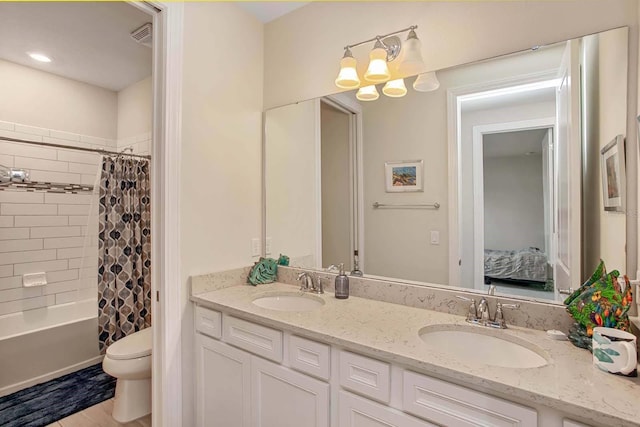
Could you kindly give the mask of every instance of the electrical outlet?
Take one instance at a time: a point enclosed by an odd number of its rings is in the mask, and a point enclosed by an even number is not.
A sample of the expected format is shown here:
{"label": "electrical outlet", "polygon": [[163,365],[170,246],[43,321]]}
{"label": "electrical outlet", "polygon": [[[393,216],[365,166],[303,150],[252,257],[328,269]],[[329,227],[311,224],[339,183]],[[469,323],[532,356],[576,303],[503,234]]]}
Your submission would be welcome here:
{"label": "electrical outlet", "polygon": [[253,238],[251,241],[251,253],[253,257],[261,256],[260,255],[260,239],[258,238]]}
{"label": "electrical outlet", "polygon": [[439,231],[435,230],[431,230],[433,231],[430,231],[430,243],[433,245],[439,245]]}
{"label": "electrical outlet", "polygon": [[271,254],[272,252],[272,237],[266,237],[266,244],[265,251],[267,255]]}

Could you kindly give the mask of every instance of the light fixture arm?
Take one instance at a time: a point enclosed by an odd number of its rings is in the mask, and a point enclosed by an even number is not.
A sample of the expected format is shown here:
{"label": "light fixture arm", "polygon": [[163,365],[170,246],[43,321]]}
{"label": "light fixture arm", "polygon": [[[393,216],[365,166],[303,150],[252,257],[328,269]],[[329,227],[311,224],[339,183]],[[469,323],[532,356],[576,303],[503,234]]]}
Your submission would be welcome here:
{"label": "light fixture arm", "polygon": [[378,35],[370,39],[353,44],[348,45],[344,47],[345,50],[362,45],[368,43],[376,41],[381,41],[386,38],[400,33],[417,29],[419,27],[416,25],[412,25],[412,26],[399,30],[383,35]]}

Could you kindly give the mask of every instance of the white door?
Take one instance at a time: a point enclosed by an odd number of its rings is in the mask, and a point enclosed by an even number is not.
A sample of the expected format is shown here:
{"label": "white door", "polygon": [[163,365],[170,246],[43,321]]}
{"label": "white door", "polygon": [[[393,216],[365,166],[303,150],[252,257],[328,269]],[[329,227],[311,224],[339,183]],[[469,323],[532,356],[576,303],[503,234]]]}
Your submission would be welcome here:
{"label": "white door", "polygon": [[257,357],[252,356],[252,395],[251,402],[253,418],[253,427],[329,427],[329,384]]}
{"label": "white door", "polygon": [[397,410],[346,392],[340,390],[339,399],[339,427],[435,427],[435,425],[412,417]]}
{"label": "white door", "polygon": [[196,334],[196,344],[197,422],[198,427],[251,427],[250,416],[250,370],[251,356],[247,353],[200,334]]}
{"label": "white door", "polygon": [[566,294],[570,288],[576,288],[580,285],[581,275],[580,267],[581,249],[580,245],[581,219],[581,143],[580,120],[579,40],[572,40],[567,42],[559,74],[561,80],[556,97],[557,109],[557,135],[555,147],[556,172],[555,187],[556,206],[555,221],[556,261],[554,265],[554,278],[556,293]]}

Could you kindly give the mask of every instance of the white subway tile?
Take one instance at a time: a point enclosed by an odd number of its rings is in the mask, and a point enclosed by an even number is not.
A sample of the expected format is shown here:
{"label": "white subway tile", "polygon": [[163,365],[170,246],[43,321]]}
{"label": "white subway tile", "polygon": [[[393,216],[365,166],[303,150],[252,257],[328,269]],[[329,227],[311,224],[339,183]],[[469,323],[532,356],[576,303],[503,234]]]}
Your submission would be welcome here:
{"label": "white subway tile", "polygon": [[78,134],[67,132],[62,131],[50,130],[50,135],[51,137],[60,139],[68,141],[80,141],[80,135]]}
{"label": "white subway tile", "polygon": [[69,281],[47,284],[44,288],[43,294],[46,295],[78,290],[79,286],[79,280],[73,280]]}
{"label": "white subway tile", "polygon": [[0,130],[6,130],[11,131],[15,130],[15,124],[11,122],[1,121],[0,122]]}
{"label": "white subway tile", "polygon": [[59,172],[46,171],[40,170],[33,170],[33,168],[30,172],[32,181],[46,182],[57,183],[80,184],[81,176],[78,174]]}
{"label": "white subway tile", "polygon": [[40,205],[28,204],[2,203],[0,205],[0,214],[3,215],[56,215],[58,211],[57,205],[52,205],[38,204]]}
{"label": "white subway tile", "polygon": [[94,269],[94,273],[93,276],[89,277],[81,278],[79,281],[79,285],[78,289],[89,288],[97,288],[98,282],[98,276],[97,269]]}
{"label": "white subway tile", "polygon": [[59,204],[58,207],[58,214],[61,215],[85,215],[85,216],[90,214],[91,206],[89,205],[75,205]]}
{"label": "white subway tile", "polygon": [[0,265],[0,278],[4,278],[6,277],[13,276],[13,266],[11,265]]}
{"label": "white subway tile", "polygon": [[56,260],[54,261],[48,261],[38,262],[19,264],[14,264],[14,275],[20,275],[40,272],[44,272],[66,270],[68,269],[68,264],[67,260]]}
{"label": "white subway tile", "polygon": [[15,131],[33,135],[45,136],[49,136],[49,130],[44,128],[18,124],[15,124]]}
{"label": "white subway tile", "polygon": [[55,149],[23,144],[0,141],[0,152],[6,155],[10,155],[35,158],[55,160],[57,157]]}
{"label": "white subway tile", "polygon": [[95,271],[98,266],[98,257],[97,253],[89,255],[80,258],[75,258],[69,259],[69,268],[80,268],[80,277],[90,277],[94,274],[92,272],[87,276],[87,269]]}
{"label": "white subway tile", "polygon": [[82,163],[87,164],[98,165],[101,159],[101,155],[96,153],[92,153],[67,150],[59,150],[57,154],[57,159],[61,161],[66,161],[76,163]]}
{"label": "white subway tile", "polygon": [[82,163],[69,163],[69,172],[75,173],[86,174],[96,176],[99,168],[98,165]]}
{"label": "white subway tile", "polygon": [[24,251],[39,250],[43,249],[43,239],[21,239],[19,240],[4,240],[0,241],[0,253],[12,252],[19,251]]}
{"label": "white subway tile", "polygon": [[18,312],[25,311],[48,306],[55,304],[55,295],[46,295],[48,296],[43,296],[8,302],[0,303],[0,315],[8,314]]}
{"label": "white subway tile", "polygon": [[78,258],[82,257],[83,255],[84,248],[80,247],[76,247],[78,248],[73,248],[57,249],[57,259],[61,259]]}
{"label": "white subway tile", "polygon": [[55,305],[62,304],[73,302],[77,300],[77,295],[78,295],[77,291],[68,291],[70,292],[66,292],[55,294]]}
{"label": "white subway tile", "polygon": [[17,288],[21,288],[22,286],[22,277],[20,276],[14,276],[10,277],[0,278],[0,290],[3,290]]}
{"label": "white subway tile", "polygon": [[75,226],[73,225],[81,226],[85,226],[87,225],[89,220],[88,216],[84,215],[73,215],[68,217],[68,225],[70,225]]}
{"label": "white subway tile", "polygon": [[47,249],[68,248],[77,247],[82,247],[84,243],[84,237],[67,237],[63,238],[48,238],[44,240],[44,248]]}
{"label": "white subway tile", "polygon": [[71,270],[56,271],[47,273],[47,283],[54,283],[64,281],[76,280],[79,276],[79,269],[69,269]]}
{"label": "white subway tile", "polygon": [[32,170],[37,170],[59,172],[68,172],[68,162],[53,160],[40,159],[25,157],[15,156],[14,162],[14,166],[18,168],[22,168]]}
{"label": "white subway tile", "polygon": [[15,227],[29,227],[52,226],[65,226],[70,225],[69,221],[67,216],[15,216]]}
{"label": "white subway tile", "polygon": [[97,302],[97,297],[98,295],[97,288],[86,288],[82,289],[79,289],[77,293],[78,293],[78,300],[93,299]]}
{"label": "white subway tile", "polygon": [[85,194],[53,193],[46,193],[44,199],[45,203],[50,204],[86,205],[90,205],[95,199],[92,194]]}
{"label": "white subway tile", "polygon": [[139,135],[135,136],[136,142],[142,142],[147,141],[151,139],[151,132],[147,132]]}
{"label": "white subway tile", "polygon": [[35,192],[19,191],[0,191],[0,203],[17,203],[28,204],[32,203],[36,204],[42,204],[44,201],[44,193]]}
{"label": "white subway tile", "polygon": [[22,263],[26,263],[44,261],[55,260],[57,259],[56,250],[50,249],[52,250],[43,250],[21,251],[3,253],[0,257],[0,265],[4,265]]}
{"label": "white subway tile", "polygon": [[29,237],[29,228],[2,228],[0,231],[0,240],[7,240],[28,239]]}
{"label": "white subway tile", "polygon": [[14,217],[12,216],[0,216],[0,228],[13,227],[14,225]]}
{"label": "white subway tile", "polygon": [[86,175],[88,174],[82,174],[81,177],[81,185],[91,185],[96,186],[100,185],[100,178],[97,174],[92,174]]}
{"label": "white subway tile", "polygon": [[0,290],[0,303],[19,300],[28,298],[32,298],[40,296],[43,294],[41,287],[34,287],[32,288],[17,288],[5,290]]}
{"label": "white subway tile", "polygon": [[41,238],[64,237],[81,236],[81,227],[77,226],[68,226],[66,227],[37,227],[31,228],[31,238]]}
{"label": "white subway tile", "polygon": [[6,167],[13,167],[14,165],[14,156],[4,154],[0,154],[0,165],[2,165]]}
{"label": "white subway tile", "polygon": [[87,143],[103,147],[106,146],[113,146],[114,144],[113,140],[109,139],[91,136],[81,135],[81,141]]}
{"label": "white subway tile", "polygon": [[16,139],[33,141],[38,142],[42,142],[42,136],[35,135],[28,133],[12,131],[4,130],[0,130],[0,136]]}

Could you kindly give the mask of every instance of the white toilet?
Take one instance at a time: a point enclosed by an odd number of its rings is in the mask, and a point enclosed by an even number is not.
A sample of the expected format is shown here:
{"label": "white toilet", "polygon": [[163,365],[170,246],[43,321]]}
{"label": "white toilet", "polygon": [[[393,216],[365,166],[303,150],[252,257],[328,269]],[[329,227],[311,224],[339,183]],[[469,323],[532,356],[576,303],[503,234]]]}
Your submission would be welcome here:
{"label": "white toilet", "polygon": [[152,328],[150,327],[127,336],[117,341],[108,347],[102,365],[105,372],[117,379],[112,417],[120,423],[126,423],[151,413],[151,364]]}

